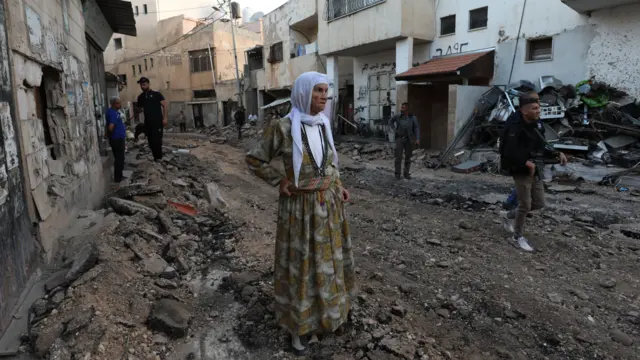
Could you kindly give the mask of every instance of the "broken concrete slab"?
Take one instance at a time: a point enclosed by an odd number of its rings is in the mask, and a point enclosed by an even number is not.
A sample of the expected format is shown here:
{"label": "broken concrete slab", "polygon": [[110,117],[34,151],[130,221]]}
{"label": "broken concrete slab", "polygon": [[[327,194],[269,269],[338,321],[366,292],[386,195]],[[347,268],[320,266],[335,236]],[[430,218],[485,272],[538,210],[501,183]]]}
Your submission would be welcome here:
{"label": "broken concrete slab", "polygon": [[68,270],[63,270],[53,274],[47,281],[44,286],[45,290],[47,293],[52,291],[53,290],[58,287],[67,285],[69,280],[66,277]]}
{"label": "broken concrete slab", "polygon": [[578,190],[579,189],[575,186],[561,185],[552,185],[547,188],[548,191],[556,193],[563,193],[574,192]]}
{"label": "broken concrete slab", "polygon": [[188,183],[181,179],[176,179],[172,181],[172,185],[180,187],[188,187]]}
{"label": "broken concrete slab", "polygon": [[223,198],[220,192],[219,186],[215,182],[210,182],[205,185],[205,198],[209,203],[212,209],[220,209],[225,208],[228,206],[226,202]]}
{"label": "broken concrete slab", "polygon": [[51,215],[52,209],[49,202],[48,189],[48,184],[43,180],[32,192],[33,199],[37,209],[40,218],[43,222]]}
{"label": "broken concrete slab", "polygon": [[120,198],[127,199],[133,198],[134,196],[145,195],[152,195],[160,193],[164,190],[159,186],[152,186],[144,184],[139,183],[121,187],[116,191],[115,196]]}
{"label": "broken concrete slab", "polygon": [[173,338],[178,338],[186,336],[190,321],[192,315],[183,304],[177,301],[169,299],[161,299],[155,303],[148,320],[148,326],[153,330],[163,332]]}
{"label": "broken concrete slab", "polygon": [[127,179],[131,179],[133,175],[134,172],[131,170],[123,170],[123,177]]}
{"label": "broken concrete slab", "polygon": [[78,253],[75,257],[71,268],[66,275],[66,279],[70,282],[73,282],[97,264],[99,255],[97,247],[95,244],[85,244]]}
{"label": "broken concrete slab", "polygon": [[169,265],[163,258],[156,254],[155,254],[143,260],[144,272],[149,275],[154,276],[159,276],[165,272]]}
{"label": "broken concrete slab", "polygon": [[109,199],[109,203],[114,210],[120,214],[129,215],[134,215],[138,213],[142,214],[148,219],[155,219],[157,216],[157,212],[149,207],[139,204],[135,202],[114,197]]}

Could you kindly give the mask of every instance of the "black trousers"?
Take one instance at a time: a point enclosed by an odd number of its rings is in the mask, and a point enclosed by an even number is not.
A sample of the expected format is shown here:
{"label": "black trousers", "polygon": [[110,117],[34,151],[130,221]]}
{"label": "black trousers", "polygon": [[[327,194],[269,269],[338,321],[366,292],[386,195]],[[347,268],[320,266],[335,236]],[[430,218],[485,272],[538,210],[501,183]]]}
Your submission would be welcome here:
{"label": "black trousers", "polygon": [[182,132],[186,132],[186,123],[180,123],[180,131]]}
{"label": "black trousers", "polygon": [[412,153],[413,151],[413,143],[409,137],[402,137],[396,139],[395,157],[395,175],[399,177],[401,174],[403,153],[404,155],[404,175],[408,177],[410,170]]}
{"label": "black trousers", "polygon": [[123,174],[125,159],[125,139],[110,139],[110,145],[115,159],[114,164],[114,182],[119,183],[123,180]]}
{"label": "black trousers", "polygon": [[238,139],[241,139],[242,137],[242,128],[244,124],[245,123],[236,123],[236,126],[238,130]]}
{"label": "black trousers", "polygon": [[148,141],[149,147],[155,160],[161,160],[162,158],[163,127],[161,123],[157,125],[145,125],[146,128],[145,131]]}

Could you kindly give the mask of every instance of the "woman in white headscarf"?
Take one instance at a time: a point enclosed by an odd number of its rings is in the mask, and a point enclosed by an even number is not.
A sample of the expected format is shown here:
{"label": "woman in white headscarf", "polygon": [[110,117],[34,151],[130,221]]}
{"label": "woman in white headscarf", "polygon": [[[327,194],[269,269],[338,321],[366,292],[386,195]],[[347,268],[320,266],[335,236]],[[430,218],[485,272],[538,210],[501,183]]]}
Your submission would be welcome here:
{"label": "woman in white headscarf", "polygon": [[[293,86],[291,97],[292,111],[285,117],[274,122],[265,132],[260,142],[248,153],[246,160],[251,171],[257,176],[273,186],[279,186],[280,195],[277,226],[274,283],[275,287],[275,310],[278,323],[290,333],[294,352],[302,356],[307,350],[306,341],[309,335],[325,332],[333,332],[342,324],[346,322],[355,290],[355,273],[351,239],[344,211],[344,202],[349,201],[349,194],[340,181],[338,161],[329,120],[323,113],[327,102],[328,80],[326,75],[315,72],[307,72],[298,77]],[[282,155],[286,175],[270,165],[271,160]]]}

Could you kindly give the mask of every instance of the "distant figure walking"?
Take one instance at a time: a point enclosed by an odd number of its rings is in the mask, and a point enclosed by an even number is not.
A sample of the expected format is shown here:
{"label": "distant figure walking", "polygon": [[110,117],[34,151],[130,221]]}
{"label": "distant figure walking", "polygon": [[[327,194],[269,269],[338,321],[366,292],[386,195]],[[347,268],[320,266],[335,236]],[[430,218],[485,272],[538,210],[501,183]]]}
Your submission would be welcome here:
{"label": "distant figure walking", "polygon": [[115,97],[110,100],[110,107],[106,113],[106,118],[107,132],[105,135],[108,137],[114,158],[114,182],[117,184],[121,182],[123,178],[123,173],[125,160],[126,138],[126,128],[120,112],[121,106],[121,102],[119,98]]}
{"label": "distant figure walking", "polygon": [[138,96],[137,101],[138,107],[142,108],[144,112],[144,117],[145,133],[155,161],[158,161],[162,159],[163,128],[167,126],[168,122],[168,105],[163,95],[159,92],[150,89],[149,79],[145,77],[141,77],[139,81],[140,87],[143,92]]}
{"label": "distant figure walking", "polygon": [[242,127],[244,126],[245,120],[245,114],[244,109],[241,105],[234,115],[236,125],[238,129],[238,139],[242,139]]}

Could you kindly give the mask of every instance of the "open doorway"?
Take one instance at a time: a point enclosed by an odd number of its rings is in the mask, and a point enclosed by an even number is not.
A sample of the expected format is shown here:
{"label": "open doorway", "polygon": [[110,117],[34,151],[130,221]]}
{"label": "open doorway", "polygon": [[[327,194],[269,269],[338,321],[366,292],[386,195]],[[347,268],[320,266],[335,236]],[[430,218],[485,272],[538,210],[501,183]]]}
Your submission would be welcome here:
{"label": "open doorway", "polygon": [[44,134],[45,144],[49,155],[53,161],[63,156],[60,144],[65,140],[61,138],[65,134],[56,130],[67,121],[65,112],[63,108],[57,105],[57,100],[62,94],[61,74],[55,69],[51,67],[44,67],[42,79],[40,86],[34,88],[37,116],[42,123]]}
{"label": "open doorway", "polygon": [[194,126],[196,129],[204,126],[203,119],[203,115],[202,104],[192,104],[192,111],[194,122]]}

